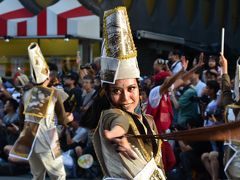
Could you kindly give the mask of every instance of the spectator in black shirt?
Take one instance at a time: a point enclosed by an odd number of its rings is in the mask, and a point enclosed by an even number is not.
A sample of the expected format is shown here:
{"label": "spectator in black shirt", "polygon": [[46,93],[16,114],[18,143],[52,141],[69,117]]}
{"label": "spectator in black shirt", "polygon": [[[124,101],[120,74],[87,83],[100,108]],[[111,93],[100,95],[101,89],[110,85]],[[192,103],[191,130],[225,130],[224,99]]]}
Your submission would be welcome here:
{"label": "spectator in black shirt", "polygon": [[75,119],[77,118],[79,111],[80,113],[80,108],[82,104],[82,91],[80,87],[78,85],[78,81],[79,77],[77,73],[73,72],[71,72],[66,75],[64,80],[65,92],[67,92],[69,96],[67,100],[64,103],[64,105],[66,112],[71,112],[75,113],[73,114]]}

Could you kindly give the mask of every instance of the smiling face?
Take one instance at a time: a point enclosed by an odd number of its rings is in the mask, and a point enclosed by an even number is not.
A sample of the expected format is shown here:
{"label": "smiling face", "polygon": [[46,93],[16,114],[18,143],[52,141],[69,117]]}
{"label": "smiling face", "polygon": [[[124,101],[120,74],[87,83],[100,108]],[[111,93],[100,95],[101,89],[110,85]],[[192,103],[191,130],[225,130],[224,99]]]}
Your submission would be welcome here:
{"label": "smiling face", "polygon": [[114,106],[118,107],[122,107],[128,111],[133,113],[139,102],[139,89],[138,84],[136,79],[125,79],[121,80],[116,80],[115,84],[111,85],[110,86],[110,97],[112,102]]}
{"label": "smiling face", "polygon": [[211,69],[214,68],[215,68],[216,64],[216,60],[215,59],[210,57],[209,62],[208,60],[208,65]]}

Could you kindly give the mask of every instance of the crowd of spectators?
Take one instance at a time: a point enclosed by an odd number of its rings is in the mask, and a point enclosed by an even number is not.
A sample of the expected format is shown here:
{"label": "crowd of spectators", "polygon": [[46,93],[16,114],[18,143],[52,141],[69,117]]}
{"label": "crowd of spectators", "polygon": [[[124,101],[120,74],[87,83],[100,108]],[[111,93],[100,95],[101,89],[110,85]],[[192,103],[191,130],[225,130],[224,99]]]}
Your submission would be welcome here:
{"label": "crowd of spectators", "polygon": [[[153,64],[153,74],[140,79],[141,83],[141,95],[142,111],[152,115],[156,123],[159,133],[166,133],[200,127],[211,126],[215,124],[224,123],[223,118],[221,102],[221,68],[219,64],[219,57],[211,55],[207,56],[202,53],[192,61],[192,66],[194,70],[187,69],[190,74],[185,77],[178,76],[179,71],[185,66],[188,61],[179,50],[175,50],[169,53],[168,59],[157,58]],[[93,179],[97,177],[101,177],[101,168],[97,161],[92,142],[92,137],[94,129],[97,125],[97,117],[98,113],[95,110],[95,116],[90,116],[91,110],[98,103],[103,107],[103,102],[97,102],[101,93],[100,70],[100,63],[98,58],[93,65],[84,67],[77,72],[70,71],[60,73],[55,64],[49,64],[50,70],[50,86],[68,94],[62,93],[62,97],[66,112],[71,112],[74,116],[74,120],[69,127],[58,127],[60,136],[60,142],[66,171],[68,177],[81,177]],[[223,143],[219,142],[201,142],[167,141],[164,140],[162,149],[164,168],[169,179],[214,179],[224,178],[223,167]],[[27,162],[9,158],[8,154],[11,148],[18,136],[22,128],[23,122],[19,122],[18,108],[18,104],[21,100],[23,93],[32,87],[31,81],[23,72],[18,72],[11,80],[2,78],[0,84],[0,175],[14,175],[23,174],[29,172],[29,166]],[[94,160],[90,168],[83,168],[78,165],[78,159],[85,154],[90,154]],[[183,83],[177,83],[181,77]],[[93,119],[89,123],[89,116]],[[158,95],[158,103],[155,102]]]}

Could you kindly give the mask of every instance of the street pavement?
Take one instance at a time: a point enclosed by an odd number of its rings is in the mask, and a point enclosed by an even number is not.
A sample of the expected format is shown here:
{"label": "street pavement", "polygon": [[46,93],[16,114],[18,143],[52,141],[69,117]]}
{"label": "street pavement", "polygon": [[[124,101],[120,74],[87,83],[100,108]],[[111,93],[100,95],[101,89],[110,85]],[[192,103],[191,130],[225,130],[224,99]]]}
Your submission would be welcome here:
{"label": "street pavement", "polygon": [[[25,174],[27,175],[13,176],[0,176],[0,180],[28,180],[32,179],[32,175],[30,174]],[[76,179],[72,178],[67,178],[67,180],[92,180],[94,179],[89,179],[75,178]],[[47,177],[46,180],[50,180],[51,179]],[[97,179],[95,180],[99,180],[101,179]]]}
{"label": "street pavement", "polygon": [[[0,180],[28,180],[32,179],[31,176],[0,176]],[[93,180],[91,179],[87,179],[77,178],[73,179],[71,178],[67,178],[67,180]],[[46,180],[50,180],[50,178],[46,178]]]}

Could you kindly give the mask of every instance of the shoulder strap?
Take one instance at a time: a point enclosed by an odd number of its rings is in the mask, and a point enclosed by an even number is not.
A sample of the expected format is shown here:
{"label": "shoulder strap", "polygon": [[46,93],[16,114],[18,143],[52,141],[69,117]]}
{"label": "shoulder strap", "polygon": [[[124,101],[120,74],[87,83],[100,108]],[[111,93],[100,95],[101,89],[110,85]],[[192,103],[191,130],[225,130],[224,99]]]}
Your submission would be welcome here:
{"label": "shoulder strap", "polygon": [[[132,114],[126,111],[124,112],[126,112],[131,116],[134,121],[134,122],[136,125],[140,133],[141,134],[146,135],[144,128],[140,122],[135,115]],[[147,129],[147,135],[153,135],[153,133],[147,120],[145,116],[143,116],[143,123]],[[153,155],[155,156],[157,154],[158,148],[157,144],[154,138],[151,138],[151,142],[153,150]],[[146,142],[146,138],[145,140],[143,139],[144,142]]]}
{"label": "shoulder strap", "polygon": [[178,60],[175,64],[175,65],[170,68],[171,70],[172,71],[177,65],[178,64],[182,61]]}

